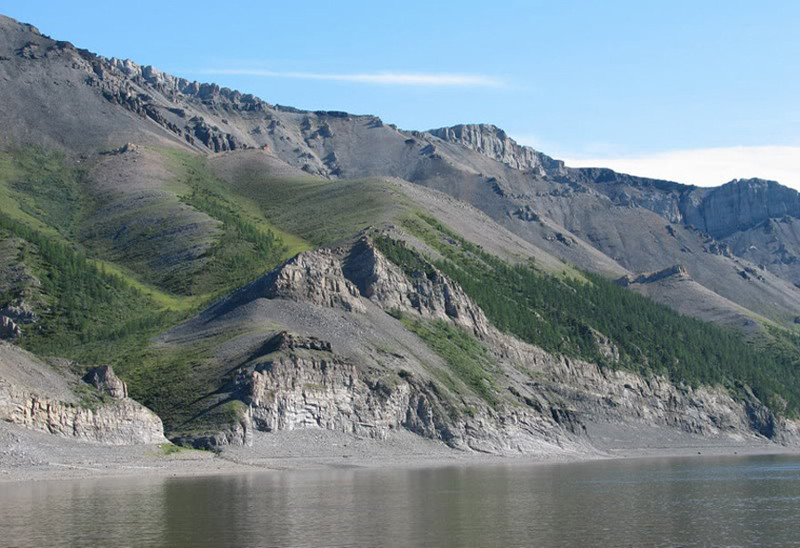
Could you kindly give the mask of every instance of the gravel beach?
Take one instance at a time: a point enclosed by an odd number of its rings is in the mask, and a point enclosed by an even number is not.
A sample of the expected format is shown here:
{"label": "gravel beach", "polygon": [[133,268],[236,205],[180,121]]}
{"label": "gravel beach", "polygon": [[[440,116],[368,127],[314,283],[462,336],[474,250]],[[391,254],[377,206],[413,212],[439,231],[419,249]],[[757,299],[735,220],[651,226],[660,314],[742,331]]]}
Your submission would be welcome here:
{"label": "gravel beach", "polygon": [[491,464],[519,464],[546,463],[615,458],[641,458],[773,454],[800,454],[800,449],[754,439],[708,438],[686,434],[667,428],[621,427],[605,424],[590,425],[590,433],[596,450],[583,452],[554,451],[524,455],[499,455],[453,450],[443,444],[421,438],[411,433],[401,432],[381,442],[326,430],[299,430],[275,433],[257,433],[250,447],[231,447],[220,453],[182,449],[169,445],[114,446],[80,441],[33,431],[0,422],[0,482],[10,482],[130,476],[196,476],[340,468],[427,467]]}

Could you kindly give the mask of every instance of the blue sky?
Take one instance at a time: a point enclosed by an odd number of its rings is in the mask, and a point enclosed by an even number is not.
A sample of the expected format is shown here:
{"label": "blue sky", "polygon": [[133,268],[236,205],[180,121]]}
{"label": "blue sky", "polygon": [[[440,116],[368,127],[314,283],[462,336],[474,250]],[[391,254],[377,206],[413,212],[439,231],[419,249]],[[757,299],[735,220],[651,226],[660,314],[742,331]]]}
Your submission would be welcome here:
{"label": "blue sky", "polygon": [[379,2],[258,2],[227,4],[216,2],[153,2],[141,0],[134,2],[29,2],[6,6],[2,13],[35,25],[45,33],[104,55],[128,58],[192,79],[214,82],[257,95],[270,102],[312,109],[332,109],[374,114],[405,129],[423,129],[468,122],[490,122],[505,129],[518,140],[576,165],[587,162],[625,169],[625,162],[641,174],[677,178],[698,184],[719,184],[735,176],[779,176],[787,183],[800,186],[800,56],[800,1],[629,1]]}

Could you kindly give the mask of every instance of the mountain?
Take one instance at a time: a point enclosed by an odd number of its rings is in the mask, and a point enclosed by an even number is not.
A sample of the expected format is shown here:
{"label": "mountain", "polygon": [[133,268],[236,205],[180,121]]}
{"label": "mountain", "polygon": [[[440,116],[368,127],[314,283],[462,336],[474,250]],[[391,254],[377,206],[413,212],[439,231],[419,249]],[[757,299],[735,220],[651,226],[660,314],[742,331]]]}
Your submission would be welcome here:
{"label": "mountain", "polygon": [[[178,78],[128,60],[108,59],[45,36],[32,27],[0,16],[0,300],[4,337],[40,356],[59,356],[80,364],[111,364],[135,398],[158,413],[170,440],[215,450],[281,429],[324,428],[382,440],[401,429],[463,449],[494,452],[588,451],[609,427],[636,424],[709,436],[797,443],[800,387],[795,319],[800,317],[800,240],[794,226],[800,216],[797,193],[774,182],[741,179],[711,190],[595,169],[575,169],[515,141],[497,127],[485,124],[406,132],[375,117],[271,105],[252,95]],[[0,355],[22,350],[3,344]]]}

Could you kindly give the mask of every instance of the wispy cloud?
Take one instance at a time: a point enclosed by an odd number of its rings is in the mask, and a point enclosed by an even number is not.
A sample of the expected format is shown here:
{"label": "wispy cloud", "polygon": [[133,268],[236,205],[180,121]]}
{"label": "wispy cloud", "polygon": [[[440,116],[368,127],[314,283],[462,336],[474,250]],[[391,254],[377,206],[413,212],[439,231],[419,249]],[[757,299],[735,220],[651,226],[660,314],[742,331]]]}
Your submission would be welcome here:
{"label": "wispy cloud", "polygon": [[506,83],[501,79],[487,75],[446,73],[420,73],[386,72],[342,74],[328,73],[300,72],[290,72],[242,68],[220,69],[208,68],[199,70],[191,71],[197,74],[216,75],[237,75],[276,78],[285,78],[334,81],[384,85],[439,87],[505,87]]}
{"label": "wispy cloud", "polygon": [[647,155],[624,157],[562,158],[567,165],[575,167],[607,167],[617,171],[642,176],[671,180],[699,186],[716,186],[737,178],[747,178],[756,177],[775,180],[785,185],[800,190],[800,146],[753,146],[751,147],[731,147],[677,150]]}

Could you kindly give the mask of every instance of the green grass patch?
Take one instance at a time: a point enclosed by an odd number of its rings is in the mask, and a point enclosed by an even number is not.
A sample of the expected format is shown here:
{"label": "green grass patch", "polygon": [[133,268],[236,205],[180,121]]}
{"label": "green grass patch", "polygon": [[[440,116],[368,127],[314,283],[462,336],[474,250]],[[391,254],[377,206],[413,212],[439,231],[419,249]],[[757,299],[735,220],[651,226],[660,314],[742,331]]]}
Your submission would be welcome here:
{"label": "green grass patch", "polygon": [[401,217],[410,206],[408,199],[390,183],[376,179],[342,180],[329,180],[265,177],[237,180],[235,187],[237,193],[251,198],[261,209],[266,217],[275,225],[288,232],[300,235],[303,239],[316,246],[334,244],[348,238],[369,227],[396,220]]}
{"label": "green grass patch", "polygon": [[271,233],[285,245],[284,258],[288,258],[312,248],[310,244],[297,235],[283,230],[266,218],[258,202],[250,197],[237,192],[225,182],[215,176],[205,157],[192,153],[171,148],[162,148],[157,151],[167,158],[170,166],[179,174],[173,188],[177,195],[185,195],[195,190],[206,191],[218,196],[217,201],[224,202],[226,208],[233,211],[242,222],[252,224],[262,233]]}
{"label": "green grass patch", "polygon": [[85,175],[82,171],[72,166],[61,152],[48,150],[40,147],[31,146],[27,147],[14,147],[0,152],[0,211],[8,218],[22,223],[50,236],[57,237],[65,243],[74,236],[81,218],[91,205],[91,198],[82,193],[82,182]]}
{"label": "green grass patch", "polygon": [[[478,340],[464,331],[442,320],[427,321],[402,315],[401,320],[406,327],[417,335],[438,355],[443,359],[451,372],[470,389],[492,406],[496,406],[498,402],[493,373],[496,365],[486,349]],[[449,377],[439,378],[452,390],[459,394],[459,388]]]}
{"label": "green grass patch", "polygon": [[175,454],[180,453],[187,449],[170,443],[163,443],[158,445],[162,455],[167,456]]}

